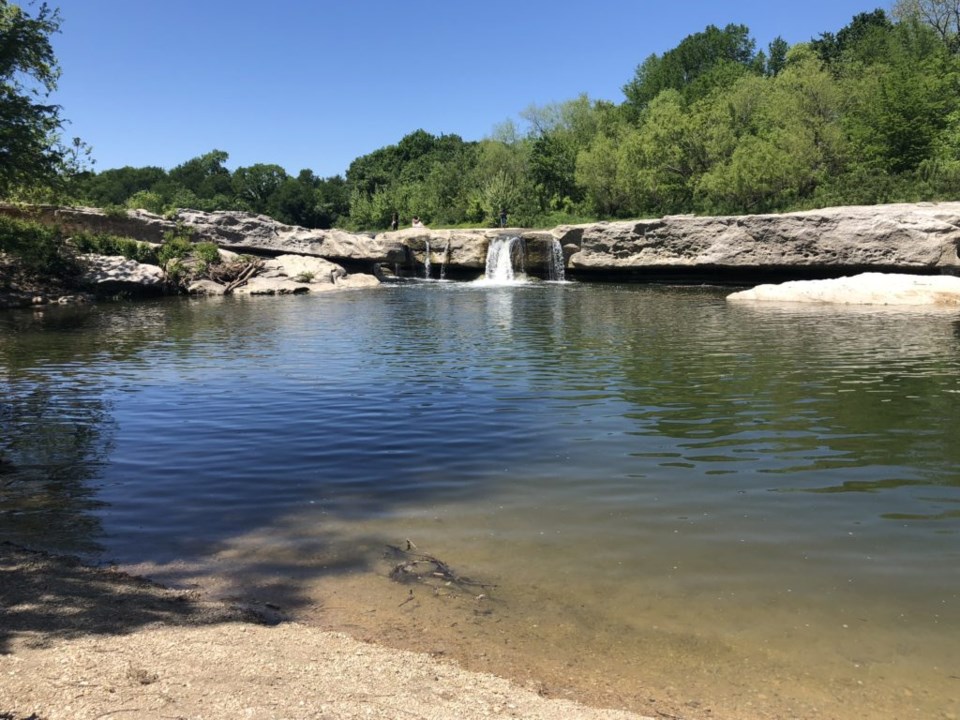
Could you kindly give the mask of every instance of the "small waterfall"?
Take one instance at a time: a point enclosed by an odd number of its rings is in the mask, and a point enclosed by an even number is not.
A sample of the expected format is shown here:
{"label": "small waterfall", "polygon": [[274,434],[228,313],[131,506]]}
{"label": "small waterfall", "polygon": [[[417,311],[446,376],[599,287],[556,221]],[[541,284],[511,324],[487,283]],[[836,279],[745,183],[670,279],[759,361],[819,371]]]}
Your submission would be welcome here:
{"label": "small waterfall", "polygon": [[512,282],[525,279],[524,259],[526,254],[524,241],[518,236],[501,236],[494,239],[489,245],[486,265],[485,280],[489,282]]}
{"label": "small waterfall", "polygon": [[445,275],[447,263],[449,262],[450,252],[450,241],[448,237],[445,244],[441,260],[440,275],[440,281],[445,280]]}
{"label": "small waterfall", "polygon": [[425,239],[424,277],[426,279],[430,279],[431,263],[431,252],[430,243],[429,239]]}
{"label": "small waterfall", "polygon": [[563,252],[560,242],[554,238],[551,247],[548,260],[548,278],[550,281],[565,282],[565,272]]}

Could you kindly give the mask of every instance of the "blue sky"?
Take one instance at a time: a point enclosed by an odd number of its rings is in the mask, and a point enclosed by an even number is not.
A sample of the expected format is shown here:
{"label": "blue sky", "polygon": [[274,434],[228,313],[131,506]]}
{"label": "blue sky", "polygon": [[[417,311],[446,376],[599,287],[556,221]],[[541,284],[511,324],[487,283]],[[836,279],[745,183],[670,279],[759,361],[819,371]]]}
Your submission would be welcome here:
{"label": "blue sky", "polygon": [[352,159],[393,143],[417,129],[478,140],[491,134],[495,126],[531,106],[565,101],[585,92],[590,98],[622,102],[622,88],[647,55],[664,52],[707,25],[746,24],[761,49],[779,34],[791,44],[841,29],[855,14],[890,5],[860,0],[629,1],[495,0],[480,3],[451,0],[314,0],[164,0],[48,0],[62,11],[62,33],[52,38],[63,72],[54,100],[63,107],[67,137],[79,136],[92,146],[97,171],[126,165],[171,167],[215,148],[229,153],[228,168],[276,162],[293,175],[307,167],[322,177],[344,173]]}

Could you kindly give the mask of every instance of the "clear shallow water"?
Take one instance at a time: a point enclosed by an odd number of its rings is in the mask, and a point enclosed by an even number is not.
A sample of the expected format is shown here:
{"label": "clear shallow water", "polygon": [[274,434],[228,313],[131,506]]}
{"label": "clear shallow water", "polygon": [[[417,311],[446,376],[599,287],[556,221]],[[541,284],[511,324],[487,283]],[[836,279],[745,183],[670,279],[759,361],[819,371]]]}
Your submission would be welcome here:
{"label": "clear shallow water", "polygon": [[[428,650],[438,645],[468,664],[539,678],[557,695],[566,688],[607,703],[678,708],[690,716],[743,717],[957,717],[960,688],[960,598],[960,315],[871,308],[729,306],[714,289],[536,284],[506,287],[424,283],[313,297],[160,302],[0,315],[0,535],[148,569],[162,579],[217,584],[225,595],[257,594],[314,619]],[[416,586],[416,602],[400,605],[411,589],[387,581],[383,545],[410,540],[464,573],[497,584],[486,599],[435,597]]]}

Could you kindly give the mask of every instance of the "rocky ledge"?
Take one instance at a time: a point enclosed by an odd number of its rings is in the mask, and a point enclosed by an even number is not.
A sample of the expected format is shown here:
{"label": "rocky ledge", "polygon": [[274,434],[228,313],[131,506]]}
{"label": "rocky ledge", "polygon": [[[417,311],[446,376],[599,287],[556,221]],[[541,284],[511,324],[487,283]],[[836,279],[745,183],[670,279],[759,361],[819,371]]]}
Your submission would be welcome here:
{"label": "rocky ledge", "polygon": [[344,272],[422,276],[428,266],[437,274],[442,265],[450,277],[475,277],[484,270],[491,241],[505,234],[520,237],[524,243],[527,273],[541,275],[557,247],[561,249],[567,277],[586,279],[677,280],[751,280],[836,277],[870,271],[921,274],[960,274],[960,202],[841,207],[782,214],[704,217],[683,215],[653,219],[561,226],[548,230],[507,229],[438,230],[414,228],[376,234],[350,233],[338,230],[313,230],[280,223],[268,217],[240,212],[204,212],[183,209],[167,219],[137,209],[119,217],[88,208],[0,208],[0,212],[29,216],[67,228],[113,233],[151,242],[162,242],[166,233],[185,227],[193,230],[194,239],[212,242],[224,249],[272,257],[286,255],[321,258],[345,268]]}

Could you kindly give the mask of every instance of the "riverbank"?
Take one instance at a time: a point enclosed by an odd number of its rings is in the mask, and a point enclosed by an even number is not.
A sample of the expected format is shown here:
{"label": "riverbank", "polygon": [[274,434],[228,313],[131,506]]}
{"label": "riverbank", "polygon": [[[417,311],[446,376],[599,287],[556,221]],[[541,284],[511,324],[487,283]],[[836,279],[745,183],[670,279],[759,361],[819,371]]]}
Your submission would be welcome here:
{"label": "riverbank", "polygon": [[564,699],[549,698],[492,675],[470,672],[428,655],[388,649],[300,623],[283,621],[276,608],[209,601],[198,592],[173,590],[121,572],[85,566],[75,559],[34,552],[6,543],[0,545],[0,714],[4,720],[89,720],[106,717],[230,719],[243,718],[479,718],[502,717],[538,719],[639,720],[641,716],[625,711],[590,708]]}

